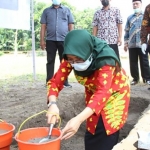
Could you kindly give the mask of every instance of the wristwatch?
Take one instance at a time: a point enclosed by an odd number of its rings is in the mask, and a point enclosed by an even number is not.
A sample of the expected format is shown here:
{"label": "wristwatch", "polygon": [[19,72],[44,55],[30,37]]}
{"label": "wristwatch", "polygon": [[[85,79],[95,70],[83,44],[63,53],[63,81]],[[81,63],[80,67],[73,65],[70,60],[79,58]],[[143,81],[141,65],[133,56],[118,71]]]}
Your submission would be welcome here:
{"label": "wristwatch", "polygon": [[56,105],[58,104],[54,101],[50,101],[52,102],[49,102],[47,106],[48,106],[48,109],[52,104],[56,104]]}

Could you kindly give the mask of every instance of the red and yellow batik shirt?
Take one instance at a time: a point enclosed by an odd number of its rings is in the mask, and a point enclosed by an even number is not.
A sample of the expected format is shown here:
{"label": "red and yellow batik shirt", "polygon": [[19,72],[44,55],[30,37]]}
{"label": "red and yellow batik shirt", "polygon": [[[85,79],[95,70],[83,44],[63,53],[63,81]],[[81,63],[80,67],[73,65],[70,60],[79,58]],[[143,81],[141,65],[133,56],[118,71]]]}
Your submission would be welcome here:
{"label": "red and yellow batik shirt", "polygon": [[[115,67],[114,67],[107,65],[108,66],[104,66],[98,70],[96,70],[93,74],[88,77],[86,77],[76,76],[77,81],[84,86],[85,86],[85,97],[86,107],[90,107],[92,109],[94,113],[92,116],[87,119],[87,129],[90,133],[94,134],[100,116],[101,114],[104,124],[107,135],[109,135],[117,131],[121,128],[122,128],[125,123],[127,119],[128,113],[128,109],[130,98],[130,90],[128,77],[126,75],[124,70],[123,69],[119,72],[115,74]],[[71,71],[72,71],[72,67],[67,61],[63,60],[61,64],[59,69],[52,79],[48,82],[48,91],[47,96],[54,95],[57,97],[59,92],[63,87],[63,84],[66,79]]]}

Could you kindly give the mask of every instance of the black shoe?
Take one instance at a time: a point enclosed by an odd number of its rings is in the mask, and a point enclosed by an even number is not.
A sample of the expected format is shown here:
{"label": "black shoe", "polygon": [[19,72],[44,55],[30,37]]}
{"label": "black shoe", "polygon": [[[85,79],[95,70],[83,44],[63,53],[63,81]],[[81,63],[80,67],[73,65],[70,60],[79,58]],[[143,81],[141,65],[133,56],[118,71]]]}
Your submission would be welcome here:
{"label": "black shoe", "polygon": [[150,85],[150,80],[147,80],[143,79],[143,83],[145,83],[149,85]]}
{"label": "black shoe", "polygon": [[71,88],[72,86],[71,85],[67,83],[68,84],[64,84],[64,88]]}
{"label": "black shoe", "polygon": [[139,81],[137,81],[133,80],[131,83],[131,85],[135,85],[138,84]]}

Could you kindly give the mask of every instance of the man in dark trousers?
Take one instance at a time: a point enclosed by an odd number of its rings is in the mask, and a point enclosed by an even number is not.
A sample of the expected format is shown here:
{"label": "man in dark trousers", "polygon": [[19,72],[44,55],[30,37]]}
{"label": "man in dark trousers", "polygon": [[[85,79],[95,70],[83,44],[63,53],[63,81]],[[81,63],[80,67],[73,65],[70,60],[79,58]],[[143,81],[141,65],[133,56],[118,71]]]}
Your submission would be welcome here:
{"label": "man in dark trousers", "polygon": [[131,85],[135,85],[139,82],[140,78],[139,75],[138,58],[140,61],[141,74],[144,83],[150,84],[150,71],[148,58],[148,54],[143,54],[141,50],[141,42],[140,37],[141,29],[141,25],[143,17],[142,8],[142,1],[140,0],[133,0],[132,2],[134,13],[127,18],[127,20],[125,28],[124,43],[124,49],[126,52],[128,48],[129,50],[129,54],[130,72],[133,79],[131,83]]}
{"label": "man in dark trousers", "polygon": [[[62,54],[64,50],[64,39],[68,32],[74,29],[74,21],[73,16],[69,8],[65,6],[62,5],[60,0],[52,0],[53,5],[45,9],[44,10],[42,14],[40,24],[41,22],[40,41],[40,45],[42,50],[46,49],[47,55],[47,61],[46,68],[47,74],[46,83],[51,79],[54,74],[55,59],[57,50],[58,50],[59,58],[61,62],[62,58]],[[71,86],[68,82],[68,78],[65,82],[64,80],[64,87],[71,87]],[[46,43],[45,41],[46,38]]]}
{"label": "man in dark trousers", "polygon": [[[141,37],[142,51],[144,55],[147,55],[148,52],[150,55],[150,4],[148,4],[145,9],[143,18],[142,22],[141,31]],[[150,88],[147,89],[150,90]]]}

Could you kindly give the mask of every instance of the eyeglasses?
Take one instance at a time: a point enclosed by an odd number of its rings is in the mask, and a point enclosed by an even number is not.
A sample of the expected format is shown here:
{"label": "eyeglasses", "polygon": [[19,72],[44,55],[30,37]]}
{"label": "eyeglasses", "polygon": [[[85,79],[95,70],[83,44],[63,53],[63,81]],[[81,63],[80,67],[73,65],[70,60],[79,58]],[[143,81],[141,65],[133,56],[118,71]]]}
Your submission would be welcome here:
{"label": "eyeglasses", "polygon": [[71,64],[79,63],[83,63],[85,61],[83,60],[67,60],[67,62],[69,62]]}

